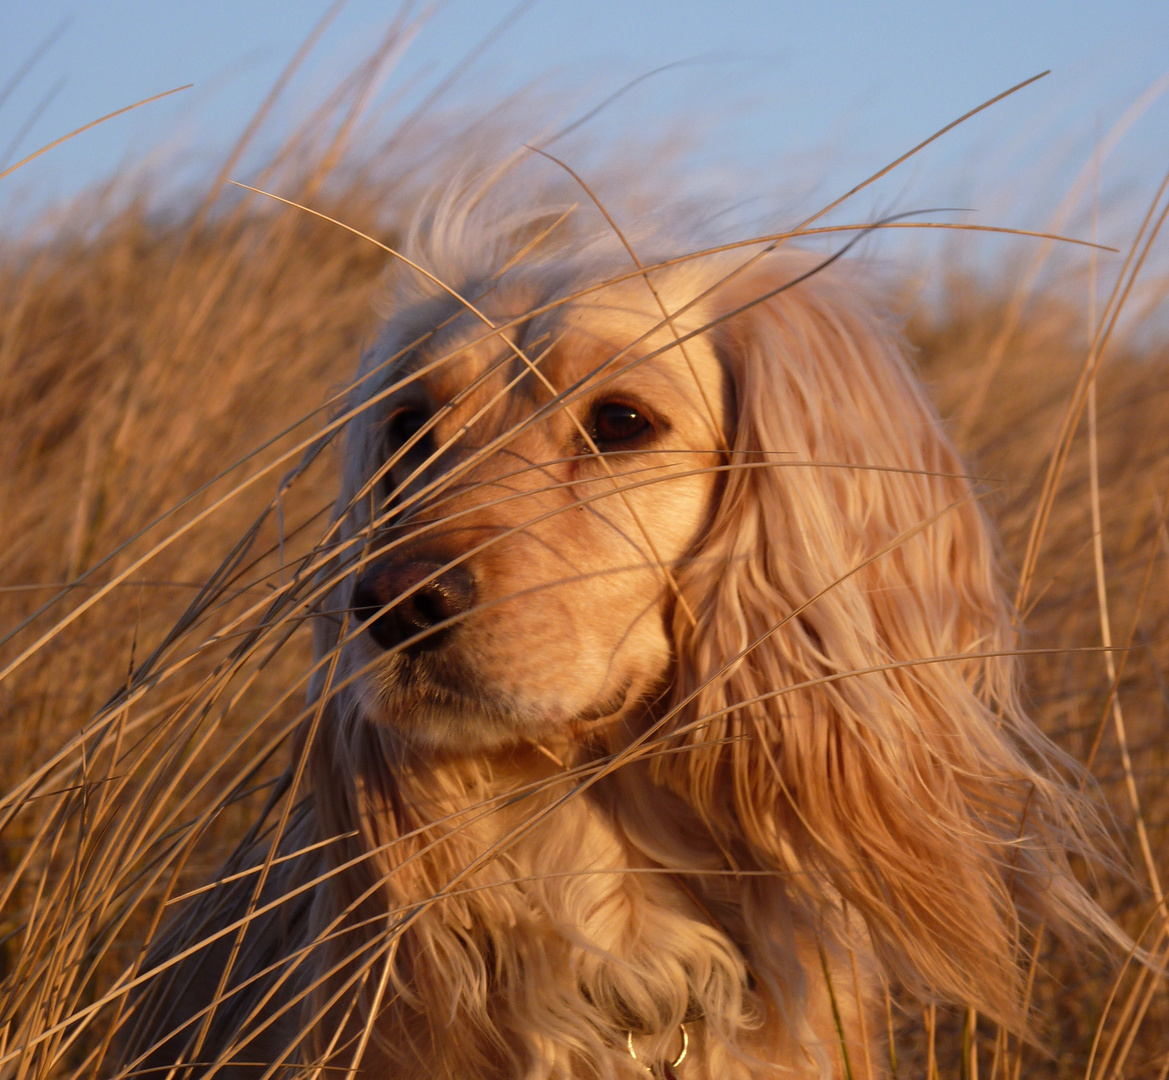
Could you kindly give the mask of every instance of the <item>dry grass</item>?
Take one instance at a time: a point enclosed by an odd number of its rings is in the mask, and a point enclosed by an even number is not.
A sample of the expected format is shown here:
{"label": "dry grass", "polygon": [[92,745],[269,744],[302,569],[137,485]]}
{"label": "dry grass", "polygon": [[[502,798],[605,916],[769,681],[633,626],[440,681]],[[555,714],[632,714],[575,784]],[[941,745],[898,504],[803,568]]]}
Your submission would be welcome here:
{"label": "dry grass", "polygon": [[[1169,838],[1167,713],[1169,709],[1169,542],[1163,512],[1169,500],[1169,352],[1163,346],[1137,354],[1118,348],[1104,357],[1095,394],[1097,406],[1100,533],[1111,640],[1132,650],[1117,655],[1118,684],[1100,651],[1102,635],[1095,557],[1087,418],[1078,424],[1024,608],[1025,648],[1048,650],[1027,658],[1029,690],[1036,722],[1081,761],[1088,762],[1113,813],[1130,874],[1107,874],[1096,882],[1101,903],[1135,935],[1144,932],[1155,915],[1150,880],[1137,837],[1113,715],[1113,701],[1120,706],[1142,813],[1156,866],[1164,874]],[[1021,566],[1053,447],[1088,352],[1086,312],[1051,296],[1034,297],[1020,326],[1007,343],[1003,363],[977,416],[964,416],[971,390],[1003,324],[1011,302],[959,280],[950,281],[942,309],[919,314],[908,328],[920,350],[921,368],[945,414],[952,416],[961,447],[996,484],[991,506],[1004,538],[1007,565],[1016,573]],[[1053,1058],[1026,1054],[1026,1073],[1083,1077],[1097,1028],[1104,1030],[1092,1076],[1162,1076],[1169,1063],[1169,1010],[1161,984],[1142,1017],[1126,1011],[1132,994],[1141,999],[1154,980],[1129,970],[1102,1021],[1118,973],[1109,965],[1046,948],[1041,955],[1035,995],[1041,1006],[1043,1041]],[[1122,1050],[1135,1031],[1127,1059]],[[1156,938],[1156,921],[1144,942]]]}
{"label": "dry grass", "polygon": [[[109,215],[96,198],[61,218],[48,241],[11,242],[0,253],[0,609],[3,723],[0,740],[0,848],[0,1076],[43,1077],[95,1072],[119,1009],[116,989],[169,898],[203,882],[258,816],[287,757],[279,742],[298,717],[310,652],[303,603],[285,588],[323,530],[335,483],[329,448],[284,483],[334,411],[329,405],[376,326],[375,302],[388,255],[363,239],[297,211],[252,198],[162,219],[138,204]],[[1164,870],[1169,838],[1169,538],[1169,351],[1150,347],[1134,353],[1116,336],[1104,348],[1095,395],[1101,561],[1095,556],[1088,404],[1074,426],[1023,604],[1029,677],[1036,722],[1091,768],[1114,814],[1131,875],[1119,867],[1095,882],[1102,903],[1130,933],[1165,954],[1131,798],[1135,790],[1154,868]],[[907,327],[937,401],[983,476],[1004,538],[1007,565],[1019,576],[1053,451],[1090,351],[1088,317],[1071,288],[1029,298],[1014,329],[1014,298],[957,276]],[[1163,980],[1092,957],[1074,957],[1043,939],[1034,989],[1040,1047],[1022,1046],[962,1012],[899,1002],[895,1017],[900,1075],[991,1075],[1164,1077],[1169,1069],[1169,1005]],[[396,182],[342,169],[347,104],[363,90],[355,80],[283,155],[264,183],[392,244],[388,205],[404,220],[411,200]],[[1101,645],[1101,582],[1112,643],[1124,647],[1111,666]],[[1117,741],[1118,713],[1127,736],[1128,766]]]}

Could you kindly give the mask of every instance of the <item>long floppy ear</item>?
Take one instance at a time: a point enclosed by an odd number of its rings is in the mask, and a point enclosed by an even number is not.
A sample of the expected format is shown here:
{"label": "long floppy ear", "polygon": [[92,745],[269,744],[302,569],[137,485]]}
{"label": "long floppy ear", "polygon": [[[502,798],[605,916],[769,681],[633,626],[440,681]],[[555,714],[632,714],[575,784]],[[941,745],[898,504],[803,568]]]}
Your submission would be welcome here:
{"label": "long floppy ear", "polygon": [[850,287],[822,272],[783,290],[809,265],[787,256],[720,291],[713,337],[733,385],[735,423],[729,472],[709,535],[679,579],[695,619],[675,618],[678,671],[669,726],[686,749],[656,758],[654,773],[765,867],[783,872],[791,896],[820,918],[842,899],[863,917],[886,969],[918,991],[972,1004],[1010,1025],[1022,1022],[1017,961],[1018,910],[1076,932],[1107,932],[1111,924],[1069,874],[1066,850],[1090,851],[1095,833],[1091,810],[1076,792],[1075,767],[1026,720],[1019,705],[1010,613],[998,580],[994,537],[964,468],[908,367],[900,337]]}

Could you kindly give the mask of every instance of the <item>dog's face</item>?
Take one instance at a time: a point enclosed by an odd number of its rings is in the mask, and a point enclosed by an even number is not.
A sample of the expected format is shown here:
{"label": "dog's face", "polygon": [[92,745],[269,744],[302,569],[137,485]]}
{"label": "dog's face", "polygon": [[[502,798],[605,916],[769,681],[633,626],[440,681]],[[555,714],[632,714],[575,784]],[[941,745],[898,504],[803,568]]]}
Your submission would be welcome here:
{"label": "dog's face", "polygon": [[[564,744],[594,730],[660,732],[665,754],[609,744],[617,762],[647,761],[613,786],[611,806],[626,831],[686,866],[702,828],[716,829],[715,846],[785,882],[781,892],[820,926],[822,913],[846,901],[898,978],[1011,1022],[1018,998],[1016,905],[1073,930],[1110,925],[1069,873],[1062,849],[1089,850],[1080,794],[1058,779],[1066,763],[1030,726],[1018,705],[1012,616],[1000,590],[993,539],[964,466],[916,382],[895,327],[823,263],[791,251],[660,270],[618,283],[628,264],[610,265],[608,287],[580,293],[571,251],[561,281],[533,276],[469,289],[478,312],[450,298],[402,308],[364,365],[350,426],[335,548],[323,571],[334,585],[318,623],[311,732],[328,705],[332,730],[314,743],[314,785],[333,834],[352,829],[350,808],[396,826],[390,794],[424,798],[409,820],[424,818],[436,797],[426,783],[465,785],[469,777],[522,776],[535,755],[506,752],[527,739]],[[452,771],[420,769],[383,732],[418,750],[491,758]],[[644,814],[665,790],[689,807],[674,850],[665,824]],[[780,984],[804,962],[791,955],[771,971]],[[755,926],[772,949],[774,918]]]}
{"label": "dog's face", "polygon": [[405,342],[425,338],[391,365],[380,386],[390,391],[363,419],[365,435],[350,441],[362,487],[355,498],[369,540],[361,565],[349,576],[351,625],[361,628],[342,650],[342,668],[356,686],[365,717],[392,726],[415,744],[465,751],[494,748],[630,713],[663,688],[673,663],[669,628],[677,596],[673,576],[693,549],[712,508],[726,439],[727,386],[712,344],[702,335],[677,342],[698,324],[698,312],[669,326],[645,280],[632,280],[559,306],[499,334],[491,328],[513,322],[535,304],[531,291],[497,289],[478,306],[484,318],[453,306],[406,332]]}

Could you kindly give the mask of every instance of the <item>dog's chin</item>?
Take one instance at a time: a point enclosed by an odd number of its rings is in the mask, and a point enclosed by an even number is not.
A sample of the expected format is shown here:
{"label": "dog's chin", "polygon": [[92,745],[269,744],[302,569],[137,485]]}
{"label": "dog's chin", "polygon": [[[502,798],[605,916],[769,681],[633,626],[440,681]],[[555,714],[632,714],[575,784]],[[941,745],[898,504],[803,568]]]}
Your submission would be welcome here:
{"label": "dog's chin", "polygon": [[540,741],[550,736],[570,735],[593,727],[607,718],[616,718],[628,711],[636,694],[631,693],[632,680],[624,681],[607,699],[576,712],[545,703],[538,706],[513,699],[477,679],[425,657],[415,658],[397,655],[385,670],[360,678],[359,702],[366,721],[390,727],[416,749],[442,753],[477,754],[496,752],[526,741]]}

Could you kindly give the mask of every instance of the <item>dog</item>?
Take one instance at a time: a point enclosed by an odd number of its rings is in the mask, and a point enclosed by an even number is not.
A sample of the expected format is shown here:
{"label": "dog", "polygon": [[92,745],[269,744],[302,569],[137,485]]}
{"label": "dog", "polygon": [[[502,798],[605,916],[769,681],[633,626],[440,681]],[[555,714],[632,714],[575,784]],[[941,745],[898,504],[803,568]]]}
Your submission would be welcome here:
{"label": "dog", "polygon": [[627,237],[572,228],[571,214],[528,193],[505,214],[485,196],[440,199],[406,241],[384,333],[363,359],[346,405],[342,485],[317,576],[316,666],[285,782],[286,810],[273,836],[247,842],[213,888],[190,900],[155,945],[128,1021],[122,1072],[266,1077],[343,1069],[381,1078],[884,1076],[886,988],[962,1003],[1018,1030],[1027,1024],[1017,945],[1033,919],[1075,937],[1109,934],[1107,919],[1068,870],[1067,852],[1090,853],[1097,839],[1075,767],[1028,722],[1020,703],[1015,632],[981,495],[914,376],[899,329],[859,285],[860,270],[777,243],[651,258]]}

